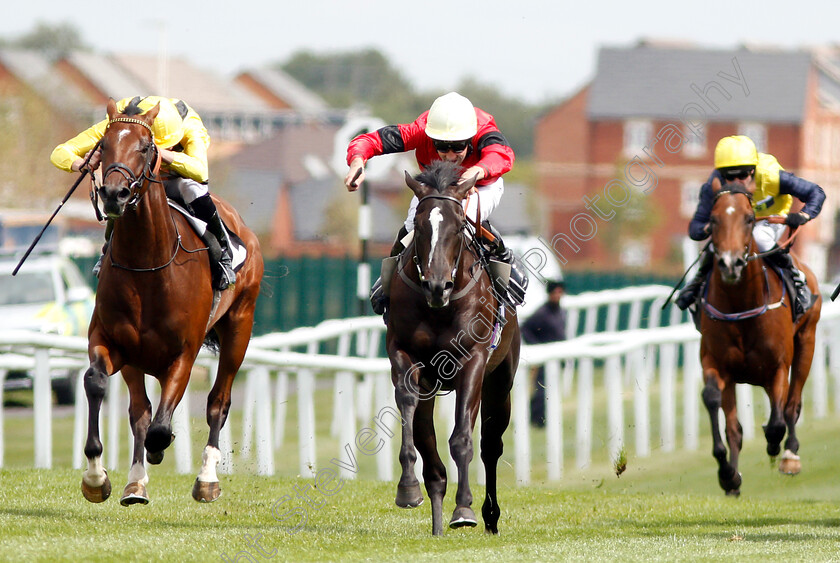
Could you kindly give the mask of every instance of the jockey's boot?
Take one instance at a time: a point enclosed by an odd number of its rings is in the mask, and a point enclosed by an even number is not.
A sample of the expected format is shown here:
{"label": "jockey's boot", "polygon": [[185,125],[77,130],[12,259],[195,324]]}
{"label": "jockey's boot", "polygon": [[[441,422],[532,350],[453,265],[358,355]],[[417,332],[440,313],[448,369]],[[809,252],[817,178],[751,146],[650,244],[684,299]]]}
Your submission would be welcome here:
{"label": "jockey's boot", "polygon": [[[490,232],[495,240],[484,240],[492,249],[491,258],[510,267],[506,281],[503,275],[499,276],[494,274],[494,281],[501,291],[501,295],[507,295],[509,304],[514,307],[524,303],[526,291],[529,283],[529,279],[523,267],[512,251],[506,247],[499,232],[486,220],[481,223],[483,228]],[[491,274],[493,269],[491,260]]]}
{"label": "jockey's boot", "polygon": [[98,280],[101,269],[102,260],[106,252],[107,252],[110,241],[110,238],[113,231],[114,220],[109,218],[106,223],[105,238],[105,242],[101,249],[101,253],[93,267],[92,272]]}
{"label": "jockey's boot", "polygon": [[793,300],[793,315],[794,321],[799,319],[813,304],[817,297],[811,293],[807,285],[806,277],[802,271],[796,268],[790,255],[787,251],[783,251],[767,256],[766,259],[769,263],[780,268],[783,275],[791,281],[796,294]]}
{"label": "jockey's boot", "polygon": [[196,199],[190,204],[197,218],[207,223],[207,232],[217,240],[221,250],[219,261],[219,274],[215,289],[224,290],[235,283],[236,275],[232,265],[232,245],[227,232],[217,211],[216,207],[208,193]]}
{"label": "jockey's boot", "polygon": [[712,253],[708,251],[703,251],[695,277],[687,284],[683,288],[675,301],[676,305],[682,310],[685,310],[696,301],[700,290],[713,264],[712,257]]}
{"label": "jockey's boot", "polygon": [[402,239],[409,234],[407,229],[402,225],[394,242],[388,258],[383,260],[380,277],[374,283],[370,291],[370,301],[374,312],[378,315],[385,315],[389,304],[389,294],[388,287],[383,286],[383,279],[387,280],[386,284],[389,284],[394,271],[397,265],[397,260],[393,259],[401,254],[405,247],[402,243]]}

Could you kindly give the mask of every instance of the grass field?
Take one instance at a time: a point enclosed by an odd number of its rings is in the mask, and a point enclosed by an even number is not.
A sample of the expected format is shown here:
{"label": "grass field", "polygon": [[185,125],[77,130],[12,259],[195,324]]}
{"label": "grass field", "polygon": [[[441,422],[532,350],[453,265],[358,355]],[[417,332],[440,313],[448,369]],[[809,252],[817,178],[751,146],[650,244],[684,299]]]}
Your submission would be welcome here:
{"label": "grass field", "polygon": [[[432,538],[429,503],[411,511],[394,506],[395,483],[380,483],[369,478],[346,482],[329,498],[309,489],[312,506],[298,496],[312,481],[295,477],[296,456],[278,453],[278,477],[256,477],[245,463],[238,463],[236,475],[222,475],[223,497],[211,505],[196,504],[189,495],[194,475],[176,475],[171,458],[150,470],[150,505],[125,508],[117,503],[126,478],[127,466],[110,472],[114,490],[112,498],[100,505],[88,504],[78,491],[82,471],[69,469],[66,441],[72,433],[72,418],[55,420],[54,461],[59,470],[31,470],[30,419],[11,417],[5,420],[7,469],[0,470],[0,561],[190,561],[251,560],[316,561],[693,561],[840,560],[840,450],[836,446],[840,432],[840,421],[806,419],[799,427],[803,473],[793,478],[780,475],[765,455],[763,438],[746,443],[740,463],[744,479],[741,498],[726,498],[718,487],[705,418],[697,452],[654,452],[650,458],[637,459],[629,446],[627,471],[619,478],[602,455],[584,472],[569,467],[574,456],[568,451],[566,472],[561,483],[546,483],[539,463],[541,432],[534,432],[534,485],[520,488],[514,484],[510,445],[501,465],[499,536],[487,536],[479,529],[446,530],[443,538]],[[335,455],[338,443],[328,438],[329,418],[319,419],[319,459]],[[288,495],[282,510],[297,509],[285,522],[274,518],[271,507]],[[193,422],[198,451],[207,433],[203,422]],[[447,520],[455,504],[452,482],[443,506]],[[472,485],[477,513],[482,501],[483,487]],[[287,432],[289,447],[296,448],[292,417]],[[362,475],[373,476],[372,467],[363,467]],[[328,394],[318,403],[330,403]]]}

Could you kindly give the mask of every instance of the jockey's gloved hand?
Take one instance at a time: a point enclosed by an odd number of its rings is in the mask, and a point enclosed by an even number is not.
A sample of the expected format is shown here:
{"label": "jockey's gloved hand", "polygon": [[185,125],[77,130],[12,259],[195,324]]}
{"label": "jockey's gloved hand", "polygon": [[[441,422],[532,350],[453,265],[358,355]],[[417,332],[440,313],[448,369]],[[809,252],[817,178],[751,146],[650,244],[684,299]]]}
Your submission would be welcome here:
{"label": "jockey's gloved hand", "polygon": [[807,222],[811,219],[809,215],[803,212],[788,214],[785,220],[785,224],[791,227],[799,227]]}

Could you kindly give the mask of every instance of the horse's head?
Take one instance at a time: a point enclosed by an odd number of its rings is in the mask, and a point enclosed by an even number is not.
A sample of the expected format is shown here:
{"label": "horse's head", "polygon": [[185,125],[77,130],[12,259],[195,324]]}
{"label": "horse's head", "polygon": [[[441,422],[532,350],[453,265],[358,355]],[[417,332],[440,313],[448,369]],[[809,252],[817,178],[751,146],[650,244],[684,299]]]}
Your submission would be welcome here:
{"label": "horse's head", "polygon": [[727,283],[737,283],[748,262],[747,257],[753,243],[752,230],[755,223],[755,215],[752,205],[752,193],[739,182],[730,182],[722,186],[716,177],[712,184],[714,199],[710,220],[712,240],[716,262],[721,273],[722,280]]}
{"label": "horse's head", "polygon": [[105,214],[111,218],[120,217],[125,211],[128,204],[136,201],[142,194],[144,180],[150,180],[159,155],[153,139],[152,127],[160,105],[156,105],[143,114],[138,107],[129,105],[123,113],[119,113],[114,100],[110,98],[107,108],[109,123],[100,143],[102,174],[102,183],[97,192],[102,201]]}
{"label": "horse's head", "polygon": [[414,179],[406,172],[406,182],[419,200],[415,216],[414,245],[414,256],[423,292],[429,307],[438,308],[447,306],[453,289],[458,265],[465,243],[462,231],[467,222],[462,203],[468,192],[475,184],[475,179],[459,182],[461,169],[456,163],[436,161]]}

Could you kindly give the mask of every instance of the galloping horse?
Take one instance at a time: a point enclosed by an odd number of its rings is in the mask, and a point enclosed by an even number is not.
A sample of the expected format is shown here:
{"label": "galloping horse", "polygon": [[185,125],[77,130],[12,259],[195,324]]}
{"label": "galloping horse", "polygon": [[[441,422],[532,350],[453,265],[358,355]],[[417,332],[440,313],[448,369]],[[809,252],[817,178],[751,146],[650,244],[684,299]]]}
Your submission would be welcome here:
{"label": "galloping horse", "polygon": [[433,535],[443,534],[442,505],[447,483],[445,467],[437,452],[433,415],[436,392],[454,390],[456,394],[455,427],[449,440],[450,452],[458,468],[456,506],[449,526],[453,528],[477,525],[468,478],[468,468],[473,455],[472,431],[481,406],[481,455],[486,471],[486,496],[482,509],[486,531],[496,534],[500,513],[496,492],[496,466],[503,449],[502,436],[510,420],[510,392],[519,360],[520,334],[515,310],[507,309],[506,318],[500,317],[501,305],[471,237],[462,202],[475,183],[475,179],[458,184],[460,168],[451,162],[435,162],[415,179],[406,174],[406,182],[418,198],[413,241],[403,253],[390,285],[392,306],[387,324],[387,348],[391,364],[396,400],[402,416],[402,442],[399,457],[402,468],[395,504],[406,509],[418,506],[423,498],[414,470],[417,446],[424,463],[423,474],[432,509]]}
{"label": "galloping horse", "polygon": [[[737,418],[735,383],[746,383],[763,387],[770,399],[771,413],[764,429],[768,455],[775,458],[780,452],[780,444],[787,428],[788,435],[779,471],[795,476],[801,469],[795,426],[801,411],[802,390],[809,373],[815,347],[815,332],[821,309],[821,297],[794,325],[791,312],[795,296],[788,294],[780,277],[758,258],[752,232],[755,221],[751,194],[736,182],[722,186],[716,179],[713,186],[715,200],[711,214],[711,236],[715,255],[712,274],[702,303],[701,322],[701,361],[705,386],[702,395],[704,403],[710,414],[714,456],[719,464],[718,479],[727,496],[740,494],[741,476],[738,470],[738,458],[742,445],[742,428]],[[726,437],[730,450],[728,462],[718,423],[718,411],[722,407],[724,412]],[[797,267],[807,274],[808,286],[815,295],[820,294],[813,273],[796,259]]]}
{"label": "galloping horse", "polygon": [[[106,106],[110,123],[101,141],[102,184],[97,190],[106,215],[113,220],[113,232],[103,260],[94,310],[89,329],[89,368],[83,376],[89,407],[88,433],[85,448],[88,465],[82,479],[82,493],[91,503],[107,500],[112,487],[101,462],[102,446],[99,435],[99,413],[108,377],[120,370],[130,393],[129,417],[134,439],[133,460],[120,504],[149,503],[146,488],[148,480],[143,461],[144,447],[150,464],[161,463],[165,450],[172,441],[171,418],[186,389],[193,364],[205,338],[217,340],[219,347],[219,371],[207,401],[207,421],[211,431],[203,455],[203,465],[191,493],[196,500],[210,503],[221,494],[215,468],[221,457],[218,441],[230,407],[232,382],[244,358],[251,334],[255,305],[264,268],[258,241],[232,207],[215,197],[218,209],[225,222],[245,244],[248,256],[238,273],[236,286],[215,294],[211,285],[211,270],[206,246],[181,213],[171,211],[158,172],[161,154],[153,142],[151,126],[159,110],[157,105],[141,116],[118,114],[113,99]],[[144,381],[146,372],[157,378],[161,386],[160,402],[153,421]]]}

